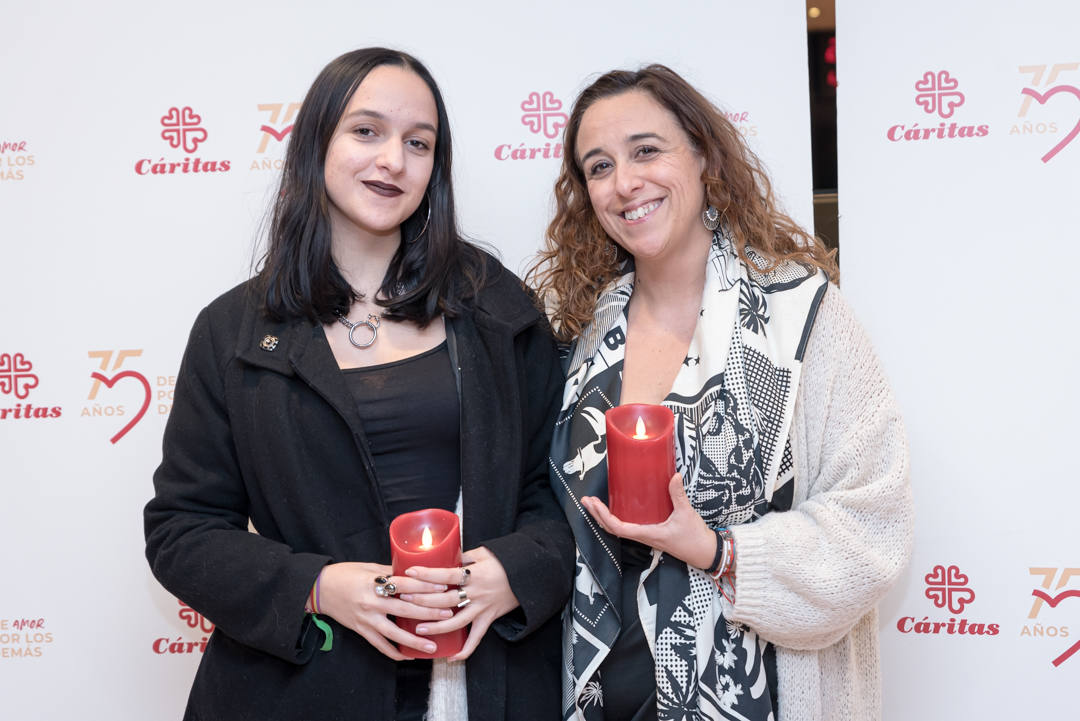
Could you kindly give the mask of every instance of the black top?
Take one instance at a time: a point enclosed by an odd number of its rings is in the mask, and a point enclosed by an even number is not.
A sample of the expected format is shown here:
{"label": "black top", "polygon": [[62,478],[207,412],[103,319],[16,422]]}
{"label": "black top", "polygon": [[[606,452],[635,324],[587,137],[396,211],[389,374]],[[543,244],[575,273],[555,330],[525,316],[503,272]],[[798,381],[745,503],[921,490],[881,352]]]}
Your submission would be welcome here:
{"label": "black top", "polygon": [[[350,393],[357,404],[372,457],[379,486],[391,520],[404,513],[429,508],[439,508],[455,512],[460,485],[459,460],[459,400],[446,341],[432,349],[391,363],[343,370]],[[431,670],[431,660],[398,661],[395,700],[395,721],[420,721],[426,712]]]}
{"label": "black top", "polygon": [[427,508],[440,508],[454,512],[460,488],[459,430],[459,400],[446,342],[430,350],[395,362],[343,370],[350,393],[356,401],[374,463],[379,485],[391,520],[404,513]]}

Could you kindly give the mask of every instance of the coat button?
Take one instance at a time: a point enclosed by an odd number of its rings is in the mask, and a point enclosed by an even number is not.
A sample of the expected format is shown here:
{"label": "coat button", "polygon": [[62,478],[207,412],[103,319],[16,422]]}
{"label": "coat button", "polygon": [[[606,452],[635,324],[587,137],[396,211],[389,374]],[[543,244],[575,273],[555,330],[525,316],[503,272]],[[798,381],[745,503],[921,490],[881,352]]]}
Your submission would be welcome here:
{"label": "coat button", "polygon": [[278,337],[271,335],[265,335],[260,344],[260,348],[266,351],[275,351],[279,341]]}

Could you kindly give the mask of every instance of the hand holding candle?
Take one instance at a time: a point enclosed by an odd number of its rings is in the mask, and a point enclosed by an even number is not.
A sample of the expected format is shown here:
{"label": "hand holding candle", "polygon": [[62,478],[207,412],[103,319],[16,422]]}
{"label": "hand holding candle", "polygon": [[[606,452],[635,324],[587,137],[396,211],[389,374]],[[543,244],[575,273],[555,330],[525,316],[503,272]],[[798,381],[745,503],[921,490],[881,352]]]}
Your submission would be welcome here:
{"label": "hand holding candle", "polygon": [[392,576],[392,567],[388,565],[360,562],[337,562],[324,566],[319,576],[320,613],[333,619],[362,637],[381,653],[394,660],[402,660],[406,658],[398,649],[411,645],[422,650],[430,644],[433,652],[436,648],[428,639],[407,633],[394,622],[393,617],[405,617],[435,621],[452,617],[450,610],[420,606],[409,602],[405,597],[414,594],[422,596],[437,595],[446,590],[446,585],[404,577],[392,578],[398,596],[379,596],[377,578]]}
{"label": "hand holding candle", "polygon": [[621,520],[598,498],[591,496],[582,496],[581,503],[603,529],[612,535],[636,541],[656,549],[698,568],[705,569],[712,563],[716,549],[716,536],[693,507],[685,493],[682,476],[676,473],[668,480],[667,493],[673,507],[671,514],[661,523],[638,524]]}
{"label": "hand holding candle", "polygon": [[519,606],[519,601],[510,587],[506,572],[498,558],[486,546],[479,546],[462,554],[463,566],[470,571],[465,583],[460,586],[461,591],[467,592],[467,604],[463,606],[456,585],[462,582],[464,568],[433,568],[415,567],[406,571],[409,578],[448,585],[452,590],[441,593],[406,594],[402,598],[418,605],[434,608],[460,607],[450,619],[422,623],[415,629],[418,635],[431,637],[469,625],[467,641],[454,660],[464,660],[475,650],[492,623]]}

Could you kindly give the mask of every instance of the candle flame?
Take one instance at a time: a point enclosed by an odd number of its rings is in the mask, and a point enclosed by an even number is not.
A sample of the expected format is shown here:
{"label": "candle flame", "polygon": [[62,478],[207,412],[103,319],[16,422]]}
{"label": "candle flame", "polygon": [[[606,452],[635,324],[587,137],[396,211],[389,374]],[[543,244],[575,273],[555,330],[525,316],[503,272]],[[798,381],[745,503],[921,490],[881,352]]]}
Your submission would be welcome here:
{"label": "candle flame", "polygon": [[423,550],[430,550],[433,546],[432,534],[429,527],[425,527],[422,533],[420,549]]}
{"label": "candle flame", "polygon": [[637,439],[647,439],[648,437],[646,432],[646,428],[642,417],[639,416],[637,420],[634,437],[632,438]]}

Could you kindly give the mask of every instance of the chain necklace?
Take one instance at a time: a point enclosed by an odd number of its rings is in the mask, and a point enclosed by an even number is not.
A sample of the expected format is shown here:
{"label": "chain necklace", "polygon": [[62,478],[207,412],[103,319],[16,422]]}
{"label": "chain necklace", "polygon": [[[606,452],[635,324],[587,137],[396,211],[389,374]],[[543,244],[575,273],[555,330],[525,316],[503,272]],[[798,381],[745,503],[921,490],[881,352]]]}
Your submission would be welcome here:
{"label": "chain necklace", "polygon": [[[352,323],[339,311],[335,310],[334,314],[341,323],[349,328],[348,339],[353,346],[359,349],[365,349],[371,346],[376,341],[378,332],[381,322],[380,316],[373,314],[368,314],[367,319]],[[371,336],[367,341],[362,343],[357,341],[354,337],[354,332],[359,328],[363,328],[370,332]]]}

